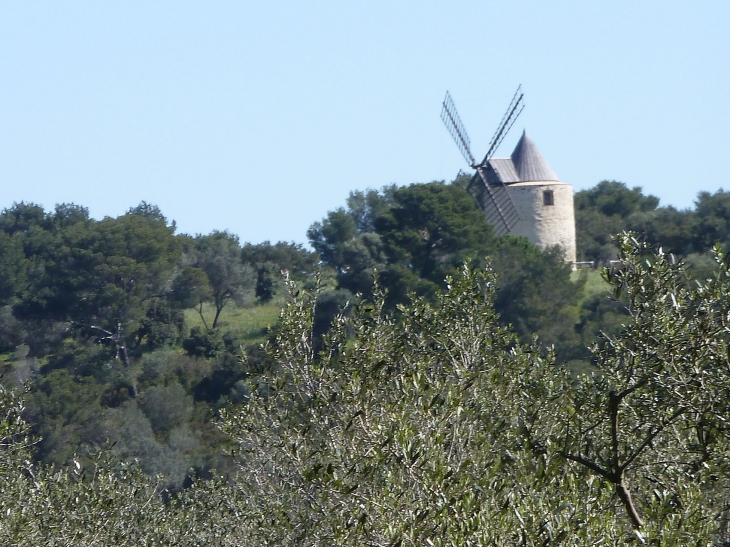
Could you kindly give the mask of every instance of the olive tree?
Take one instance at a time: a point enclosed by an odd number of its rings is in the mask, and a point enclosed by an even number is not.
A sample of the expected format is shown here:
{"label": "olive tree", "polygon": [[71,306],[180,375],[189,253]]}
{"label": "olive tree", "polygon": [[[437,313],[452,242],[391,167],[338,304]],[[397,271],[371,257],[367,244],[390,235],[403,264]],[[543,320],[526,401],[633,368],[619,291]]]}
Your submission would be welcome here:
{"label": "olive tree", "polygon": [[728,442],[728,398],[730,394],[730,361],[728,356],[730,305],[730,263],[717,247],[718,275],[703,283],[689,284],[685,266],[660,250],[651,254],[649,244],[639,242],[631,233],[618,237],[622,260],[618,267],[605,271],[605,277],[612,286],[614,298],[625,301],[631,320],[616,336],[607,336],[592,349],[598,374],[578,379],[567,392],[568,403],[562,414],[563,424],[558,452],[596,477],[596,484],[609,487],[615,494],[614,500],[635,529],[675,535],[679,544],[697,545],[698,529],[708,531],[719,522],[726,497]]}
{"label": "olive tree", "polygon": [[69,467],[58,468],[34,463],[31,454],[33,440],[29,435],[29,426],[22,420],[23,402],[17,395],[0,387],[0,532],[0,544],[17,547],[51,546],[104,547],[175,545],[185,547],[204,545],[236,546],[253,544],[247,542],[248,531],[240,525],[237,515],[246,502],[239,497],[239,491],[220,479],[196,482],[190,489],[175,496],[161,488],[162,481],[147,477],[135,462],[122,462],[112,459],[110,450],[95,450],[85,459],[74,459]]}
{"label": "olive tree", "polygon": [[[225,415],[223,427],[238,443],[246,483],[240,484],[251,501],[247,518],[256,523],[261,545],[513,545],[527,534],[540,544],[563,525],[552,517],[553,503],[534,494],[541,475],[559,473],[557,456],[549,456],[542,447],[528,443],[522,430],[552,427],[534,419],[556,402],[541,396],[556,391],[569,377],[555,370],[550,361],[517,345],[514,335],[498,325],[491,301],[495,287],[493,274],[465,270],[433,307],[421,299],[401,308],[398,321],[384,312],[384,295],[376,292],[376,303],[358,305],[351,317],[339,317],[329,332],[322,351],[315,355],[311,333],[315,302],[300,294],[285,310],[273,354],[280,369],[266,381],[253,386],[249,403]],[[576,489],[564,485],[566,496]]]}
{"label": "olive tree", "polygon": [[574,378],[556,366],[551,352],[541,356],[537,342],[522,347],[509,330],[498,326],[492,304],[495,288],[493,274],[464,269],[432,306],[420,299],[399,308],[398,319],[384,312],[384,295],[376,292],[375,303],[358,305],[351,316],[337,318],[320,353],[315,353],[311,336],[314,299],[300,293],[284,311],[278,336],[271,349],[277,365],[268,379],[256,378],[248,403],[225,414],[223,428],[238,442],[243,473],[250,479],[241,485],[250,501],[246,517],[263,545],[322,545],[623,545],[632,540],[664,545],[711,545],[720,537],[729,454],[725,424],[729,382],[726,322],[730,308],[730,276],[726,262],[717,278],[689,290],[682,264],[629,236],[620,237],[623,265],[605,273],[616,298],[623,298],[629,312],[624,330],[593,348],[597,374]]}

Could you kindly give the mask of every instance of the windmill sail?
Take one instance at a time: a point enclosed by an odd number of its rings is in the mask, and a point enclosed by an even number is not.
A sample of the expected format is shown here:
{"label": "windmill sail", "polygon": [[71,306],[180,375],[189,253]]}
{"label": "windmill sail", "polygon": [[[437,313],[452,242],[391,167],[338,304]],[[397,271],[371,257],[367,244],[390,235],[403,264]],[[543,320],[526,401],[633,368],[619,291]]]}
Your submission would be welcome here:
{"label": "windmill sail", "polygon": [[453,100],[448,92],[443,102],[441,117],[465,159],[476,171],[467,188],[479,207],[485,214],[487,221],[493,225],[498,236],[509,233],[520,218],[517,210],[506,186],[499,177],[489,177],[490,159],[514,123],[524,107],[522,103],[523,95],[519,86],[489,144],[488,152],[480,164],[476,164],[470,149],[470,142],[464,126],[456,110]]}
{"label": "windmill sail", "polygon": [[470,149],[470,141],[465,128],[459,116],[448,90],[442,105],[441,119],[444,123],[451,134],[457,146],[461,152],[464,158],[470,166],[474,167],[476,163]]}
{"label": "windmill sail", "polygon": [[479,208],[483,211],[488,222],[493,225],[497,235],[502,235],[510,233],[515,224],[520,220],[519,214],[512,200],[506,185],[500,182],[491,185],[485,168],[480,166],[468,185],[467,190],[475,200]]}
{"label": "windmill sail", "polygon": [[524,108],[522,101],[524,95],[521,91],[521,84],[514,95],[495,133],[490,141],[488,150],[482,163],[484,166],[491,158],[514,123]]}

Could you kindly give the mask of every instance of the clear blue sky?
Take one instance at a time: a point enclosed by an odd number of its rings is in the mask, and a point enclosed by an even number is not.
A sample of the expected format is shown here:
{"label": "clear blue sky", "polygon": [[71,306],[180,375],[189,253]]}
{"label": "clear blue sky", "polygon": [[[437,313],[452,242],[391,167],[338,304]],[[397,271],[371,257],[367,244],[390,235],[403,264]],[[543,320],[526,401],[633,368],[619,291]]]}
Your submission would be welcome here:
{"label": "clear blue sky", "polygon": [[465,164],[438,117],[443,94],[450,90],[471,137],[475,155],[481,156],[518,83],[523,85],[527,107],[497,155],[508,155],[525,127],[556,173],[578,191],[605,179],[617,179],[661,197],[661,203],[690,208],[699,190],[730,189],[730,1],[555,1],[287,2],[271,0],[264,2],[12,2],[0,3],[0,209],[16,201],[37,202],[49,209],[61,201],[87,205],[93,217],[116,216],[143,200],[157,205],[187,233],[229,229],[245,241],[281,240],[305,242],[307,226],[344,202],[350,190],[453,178]]}

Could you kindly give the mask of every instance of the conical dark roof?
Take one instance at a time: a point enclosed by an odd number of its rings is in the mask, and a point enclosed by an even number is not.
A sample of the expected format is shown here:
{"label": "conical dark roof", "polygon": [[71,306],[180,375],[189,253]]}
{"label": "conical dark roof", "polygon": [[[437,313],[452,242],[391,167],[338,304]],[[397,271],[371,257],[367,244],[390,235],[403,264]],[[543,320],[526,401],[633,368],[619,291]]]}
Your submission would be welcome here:
{"label": "conical dark roof", "polygon": [[558,177],[548,164],[530,137],[524,131],[512,154],[511,158],[520,181],[522,182],[537,181],[559,181]]}

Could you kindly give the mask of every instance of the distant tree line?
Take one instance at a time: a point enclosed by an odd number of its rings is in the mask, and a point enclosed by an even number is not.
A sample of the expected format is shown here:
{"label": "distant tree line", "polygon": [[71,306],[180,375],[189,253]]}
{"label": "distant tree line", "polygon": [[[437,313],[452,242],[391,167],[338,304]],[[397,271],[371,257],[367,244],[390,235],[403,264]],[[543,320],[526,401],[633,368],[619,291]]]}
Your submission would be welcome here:
{"label": "distant tree line", "polygon": [[581,260],[592,260],[604,264],[618,256],[618,248],[612,236],[623,231],[632,230],[677,256],[687,258],[692,262],[700,262],[704,268],[712,261],[706,260],[714,244],[718,242],[726,246],[730,243],[730,193],[721,189],[714,193],[703,191],[698,193],[694,208],[679,210],[672,206],[659,206],[659,199],[651,195],[645,196],[639,187],[629,189],[625,184],[615,181],[602,181],[595,187],[575,193],[576,226],[578,254]]}
{"label": "distant tree line", "polygon": [[[294,279],[310,279],[317,265],[316,255],[295,243],[240,245],[238,238],[226,231],[194,236],[175,234],[175,224],[168,221],[157,207],[143,202],[118,218],[90,219],[87,208],[65,203],[48,212],[36,204],[18,203],[0,213],[0,372],[7,387],[31,383],[25,414],[39,440],[34,455],[42,461],[62,464],[87,447],[113,442],[118,456],[139,459],[147,473],[164,472],[175,485],[182,485],[191,468],[204,472],[213,467],[224,468],[219,437],[206,431],[216,406],[239,396],[233,385],[246,375],[237,362],[244,343],[220,327],[221,312],[228,306],[252,307],[272,299],[283,286],[279,270],[288,269]],[[203,327],[188,328],[184,311],[195,309]]]}

